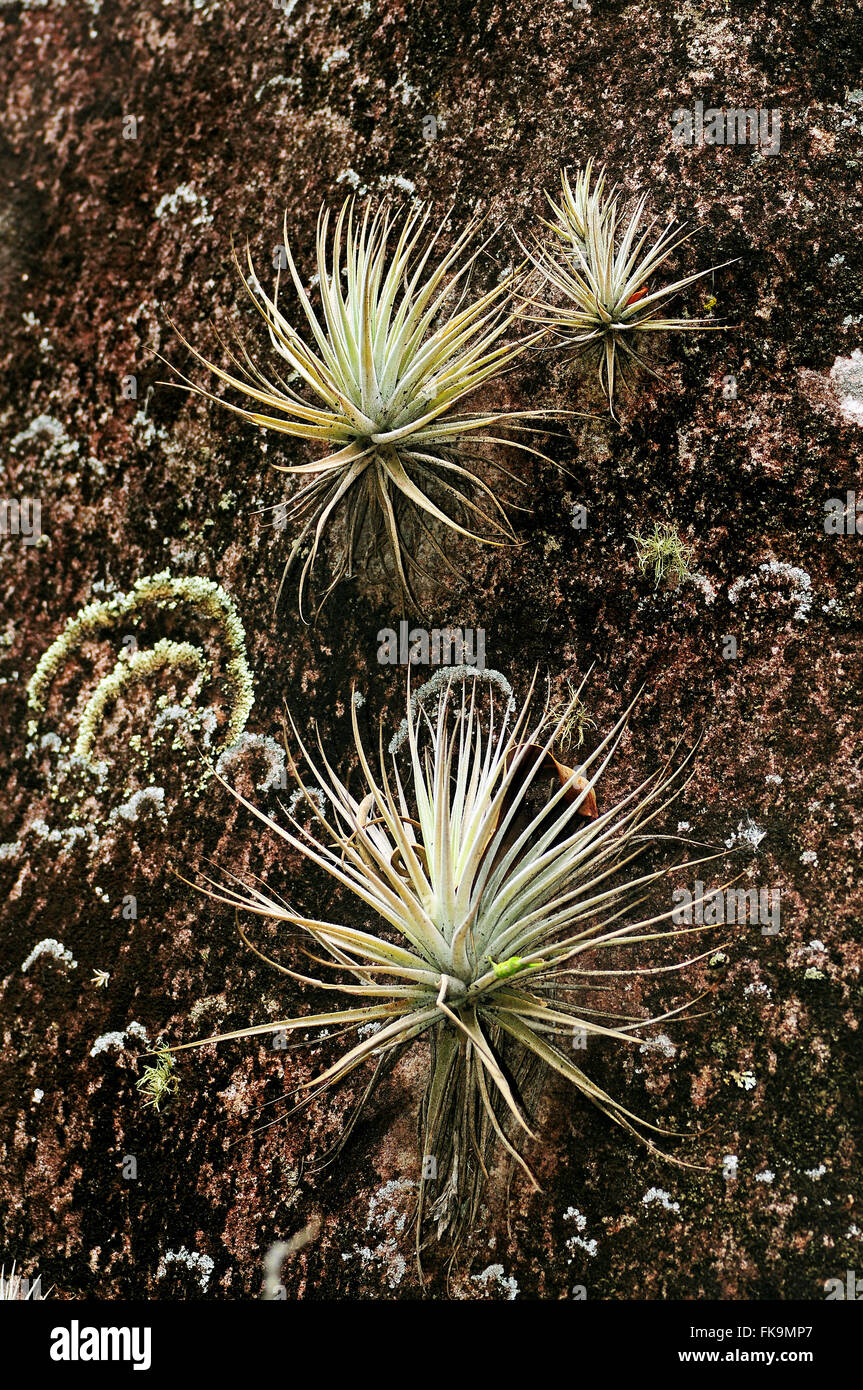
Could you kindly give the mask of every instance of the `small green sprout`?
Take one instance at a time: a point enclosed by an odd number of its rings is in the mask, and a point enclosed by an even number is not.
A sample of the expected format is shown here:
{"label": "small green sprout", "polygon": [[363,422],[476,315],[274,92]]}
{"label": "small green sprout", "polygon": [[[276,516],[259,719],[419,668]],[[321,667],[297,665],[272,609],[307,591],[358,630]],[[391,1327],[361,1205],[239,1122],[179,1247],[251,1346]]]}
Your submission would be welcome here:
{"label": "small green sprout", "polygon": [[162,1047],[155,1051],[155,1065],[145,1067],[144,1072],[136,1083],[136,1088],[142,1093],[144,1105],[151,1105],[157,1112],[162,1102],[175,1093],[178,1087],[178,1078],[173,1074],[175,1063],[168,1048]]}
{"label": "small green sprout", "polygon": [[542,968],[539,963],[526,963],[520,956],[514,955],[501,962],[495,962],[490,956],[489,958],[495,977],[499,979],[507,979],[526,970]]}
{"label": "small green sprout", "polygon": [[693,547],[686,544],[672,525],[668,523],[654,523],[653,535],[645,536],[637,534],[629,536],[638,546],[637,563],[642,574],[646,575],[652,569],[656,590],[665,579],[669,587],[674,587],[692,577],[691,564],[694,553]]}
{"label": "small green sprout", "polygon": [[563,752],[571,747],[579,748],[583,746],[586,730],[596,729],[596,722],[587,714],[587,708],[577,694],[572,681],[567,680],[567,698],[564,712],[562,716],[557,739],[558,748]]}

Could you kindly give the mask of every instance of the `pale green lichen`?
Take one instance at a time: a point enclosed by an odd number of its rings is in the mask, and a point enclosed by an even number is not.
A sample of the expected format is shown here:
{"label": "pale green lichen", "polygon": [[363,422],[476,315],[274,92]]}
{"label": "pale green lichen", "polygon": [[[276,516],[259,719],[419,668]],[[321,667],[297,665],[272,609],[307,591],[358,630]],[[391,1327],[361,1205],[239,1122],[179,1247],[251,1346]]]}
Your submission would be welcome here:
{"label": "pale green lichen", "polygon": [[162,638],[152,649],[137,651],[129,656],[122,655],[111,672],[100,681],[83,712],[74,749],[75,756],[90,760],[95,740],[109,704],[118,697],[125,687],[137,681],[143,681],[149,676],[166,667],[193,666],[198,674],[192,687],[197,691],[210,675],[209,664],[203,659],[200,649],[186,642],[178,643]]}
{"label": "pale green lichen", "polygon": [[[168,570],[138,580],[129,592],[86,605],[66,626],[61,634],[43,655],[27,687],[29,709],[44,713],[50,686],[64,664],[86,640],[101,637],[106,629],[116,631],[123,621],[136,617],[148,606],[174,611],[179,604],[186,604],[219,626],[229,655],[225,668],[232,695],[229,717],[224,733],[224,747],[234,744],[243,732],[254,700],[252,675],[247,661],[245,630],[233,601],[215,581],[200,577],[173,578]],[[162,639],[151,649],[122,655],[110,673],[102,678],[87,703],[81,719],[74,754],[89,762],[97,733],[109,703],[132,681],[139,681],[165,667],[193,666],[197,673],[195,685],[198,691],[211,673],[204,652],[190,643]],[[38,726],[35,720],[27,726],[32,736]]]}

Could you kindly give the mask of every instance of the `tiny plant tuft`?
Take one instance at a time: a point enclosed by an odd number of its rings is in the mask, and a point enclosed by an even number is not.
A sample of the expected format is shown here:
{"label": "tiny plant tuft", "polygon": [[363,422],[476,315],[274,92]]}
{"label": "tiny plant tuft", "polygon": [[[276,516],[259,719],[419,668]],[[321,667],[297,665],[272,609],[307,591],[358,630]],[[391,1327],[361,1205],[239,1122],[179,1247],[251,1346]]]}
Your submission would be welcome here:
{"label": "tiny plant tuft", "polygon": [[691,564],[695,550],[683,540],[671,523],[655,523],[652,535],[645,536],[637,534],[631,536],[637,547],[637,561],[641,574],[646,575],[652,572],[654,580],[654,587],[658,589],[661,583],[665,582],[669,588],[685,582],[692,577]]}
{"label": "tiny plant tuft", "polygon": [[[589,715],[586,707],[576,691],[572,681],[567,679],[567,696],[563,701],[552,705],[549,712],[551,720],[558,726],[556,745],[560,751],[565,752],[571,749],[578,750],[583,746],[586,732],[596,729],[596,723]],[[561,711],[565,716],[560,719]]]}
{"label": "tiny plant tuft", "polygon": [[146,1066],[141,1076],[136,1083],[136,1087],[141,1093],[144,1106],[151,1106],[158,1112],[162,1104],[175,1094],[178,1088],[178,1079],[174,1073],[175,1062],[169,1049],[162,1047],[156,1050],[154,1064]]}

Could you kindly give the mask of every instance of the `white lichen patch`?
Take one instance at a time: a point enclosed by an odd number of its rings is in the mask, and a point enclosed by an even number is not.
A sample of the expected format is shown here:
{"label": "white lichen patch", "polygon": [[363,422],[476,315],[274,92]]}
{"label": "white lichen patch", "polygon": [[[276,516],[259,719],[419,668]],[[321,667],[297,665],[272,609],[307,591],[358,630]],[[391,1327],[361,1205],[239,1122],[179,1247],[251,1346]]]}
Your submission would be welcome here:
{"label": "white lichen patch", "polygon": [[725,1181],[735,1181],[738,1176],[738,1156],[733,1154],[723,1155],[722,1164],[722,1175]]}
{"label": "white lichen patch", "polygon": [[400,98],[401,104],[407,106],[421,96],[421,91],[409,81],[406,75],[400,74],[390,90],[390,97],[395,98]]}
{"label": "white lichen patch", "polygon": [[786,602],[794,605],[793,619],[801,622],[808,620],[813,600],[811,579],[807,572],[801,568],[782,561],[772,559],[759,565],[757,572],[750,576],[740,576],[728,589],[728,599],[731,604],[736,604],[744,592],[760,589],[773,583],[788,589]]}
{"label": "white lichen patch", "polygon": [[716,597],[718,590],[705,574],[698,572],[692,574],[690,577],[691,582],[700,590],[707,604],[712,604]]}
{"label": "white lichen patch", "polygon": [[804,1171],[805,1176],[814,1181],[819,1181],[828,1171],[826,1166],[822,1163],[818,1167]]}
{"label": "white lichen patch", "polygon": [[644,1041],[639,1048],[640,1053],[657,1052],[669,1059],[675,1058],[678,1049],[667,1034],[661,1033]]}
{"label": "white lichen patch", "polygon": [[65,969],[69,970],[77,968],[77,962],[73,957],[71,952],[58,940],[54,938],[46,938],[36,944],[21,966],[22,972],[26,973],[34,962],[39,958],[46,955],[54,960]]}
{"label": "white lichen patch", "polygon": [[392,1199],[400,1192],[407,1192],[416,1187],[416,1182],[406,1179],[392,1179],[371,1195],[366,1229],[386,1229],[393,1228],[400,1232],[404,1229],[407,1217],[406,1212],[400,1211]]}
{"label": "white lichen patch", "polygon": [[758,827],[748,816],[745,821],[740,821],[736,829],[729,838],[724,841],[726,848],[730,849],[739,844],[745,845],[754,852],[765,837],[766,832]]}
{"label": "white lichen patch", "polygon": [[725,842],[727,847],[731,847],[735,842],[744,844],[753,851],[757,850],[760,844],[765,837],[767,832],[758,826],[750,816],[744,821],[739,822],[737,827],[731,838]]}
{"label": "white lichen patch", "polygon": [[337,184],[344,183],[348,185],[351,189],[363,195],[368,192],[367,186],[363,185],[359,174],[353,168],[350,167],[338,173],[335,180]]}
{"label": "white lichen patch", "polygon": [[154,209],[154,217],[161,220],[167,215],[176,215],[183,206],[198,208],[198,214],[188,223],[192,227],[210,224],[213,219],[209,211],[207,199],[187,183],[179,185],[173,192],[163,195]]}
{"label": "white lichen patch", "polygon": [[43,414],[34,419],[26,428],[12,438],[9,448],[14,452],[32,443],[39,445],[45,462],[55,459],[66,459],[79,455],[80,447],[77,442],[70,439],[62,423],[49,415]]}
{"label": "white lichen patch", "polygon": [[646,1207],[654,1203],[658,1203],[667,1211],[675,1213],[679,1213],[680,1209],[679,1204],[671,1199],[670,1193],[660,1188],[653,1187],[649,1189],[642,1199],[642,1203]]}
{"label": "white lichen patch", "polygon": [[855,348],[849,358],[837,357],[830,371],[830,378],[839,393],[839,410],[845,421],[863,427],[863,352]]}
{"label": "white lichen patch", "polygon": [[319,788],[297,787],[292,793],[287,804],[287,813],[290,818],[296,819],[298,812],[303,811],[312,812],[313,808],[317,808],[318,813],[323,817],[326,813],[326,798],[324,792]]}
{"label": "white lichen patch", "polygon": [[499,1264],[492,1264],[480,1273],[471,1277],[471,1281],[485,1291],[499,1289],[508,1301],[513,1301],[518,1297],[519,1289],[517,1282],[513,1276],[505,1276],[503,1266]]}
{"label": "white lichen patch", "polygon": [[321,66],[321,72],[325,74],[329,73],[333,67],[350,60],[350,55],[349,50],[343,46],[339,46],[332,51],[323,62]]}
{"label": "white lichen patch", "polygon": [[129,823],[137,821],[143,809],[148,806],[163,820],[165,820],[165,793],[164,788],[156,786],[148,786],[137,791],[126,801],[113,810],[109,818],[109,823],[116,823],[121,819]]}
{"label": "white lichen patch", "polygon": [[88,842],[91,848],[95,848],[99,842],[99,837],[94,827],[77,825],[61,829],[52,828],[40,817],[36,817],[26,829],[32,833],[40,840],[52,845],[58,846],[64,850],[72,849],[76,844],[84,841]]}
{"label": "white lichen patch", "polygon": [[355,1244],[352,1251],[341,1254],[344,1261],[358,1258],[362,1267],[381,1266],[383,1274],[390,1288],[398,1288],[407,1270],[407,1263],[400,1249],[399,1237],[403,1234],[408,1218],[408,1208],[397,1201],[399,1194],[415,1190],[417,1183],[408,1179],[393,1179],[384,1184],[370,1196],[366,1230],[372,1237],[366,1245]]}
{"label": "white lichen patch", "polygon": [[416,196],[416,186],[412,181],[401,175],[384,175],[379,178],[378,185],[381,191],[385,192],[392,188],[396,188],[412,197]]}
{"label": "white lichen patch", "polygon": [[100,1053],[110,1050],[124,1051],[128,1038],[135,1038],[149,1044],[149,1039],[146,1029],[138,1022],[132,1021],[125,1030],[108,1032],[97,1038],[90,1051],[90,1057],[97,1057]]}
{"label": "white lichen patch", "polygon": [[766,1168],[755,1175],[755,1181],[760,1183],[771,1184],[775,1178],[775,1173],[771,1170]]}
{"label": "white lichen patch", "polygon": [[[300,93],[302,89],[302,80],[298,77],[291,77],[281,74],[277,74],[263,83],[255,92],[255,99],[258,103],[266,92],[277,89],[286,89]],[[286,0],[286,14],[295,7],[298,0]]]}
{"label": "white lichen patch", "polygon": [[160,438],[167,438],[166,431],[147,416],[146,410],[138,410],[132,420],[130,426],[131,432],[143,448],[149,448]]}
{"label": "white lichen patch", "polygon": [[214,1262],[211,1257],[194,1250],[190,1251],[184,1245],[176,1252],[168,1250],[162,1257],[159,1264],[156,1277],[160,1279],[164,1277],[170,1264],[179,1263],[183,1265],[194,1274],[202,1291],[206,1292],[208,1287],[214,1267]]}
{"label": "white lichen patch", "polygon": [[587,1239],[581,1234],[586,1229],[587,1219],[579,1210],[570,1206],[564,1213],[563,1219],[574,1223],[577,1233],[566,1238],[565,1243],[568,1259],[568,1263],[572,1263],[579,1249],[591,1257],[597,1255],[598,1244],[596,1239]]}
{"label": "white lichen patch", "polygon": [[210,995],[197,1000],[189,1011],[190,1022],[197,1023],[204,1014],[211,1010],[223,1015],[227,1009],[226,1001],[223,995]]}
{"label": "white lichen patch", "polygon": [[262,792],[286,787],[287,777],[285,750],[271,736],[244,732],[236,744],[223,750],[216,762],[216,771],[221,776],[227,778],[229,772],[246,750],[258,750],[264,754],[268,766],[262,781],[257,784],[257,789]]}
{"label": "white lichen patch", "polygon": [[[211,747],[212,737],[218,726],[218,722],[215,710],[209,708],[202,710],[192,709],[188,704],[184,705],[168,702],[161,704],[165,697],[161,697],[157,703],[161,706],[152,726],[154,734],[171,725],[175,726],[175,730],[183,729],[191,742],[196,742],[207,748]],[[177,751],[184,746],[178,737],[173,746]]]}

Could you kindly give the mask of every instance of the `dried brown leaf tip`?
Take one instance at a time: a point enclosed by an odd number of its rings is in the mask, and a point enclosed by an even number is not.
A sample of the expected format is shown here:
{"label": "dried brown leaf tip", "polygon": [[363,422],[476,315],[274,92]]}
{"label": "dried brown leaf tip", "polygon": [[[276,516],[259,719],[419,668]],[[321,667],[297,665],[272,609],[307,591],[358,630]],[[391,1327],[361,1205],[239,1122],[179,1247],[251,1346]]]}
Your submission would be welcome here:
{"label": "dried brown leaf tip", "polygon": [[577,806],[578,813],[585,818],[594,819],[598,814],[596,796],[591,783],[574,769],[559,761],[554,755],[539,744],[534,743],[527,745],[518,745],[509,756],[509,763],[513,763],[520,769],[525,767],[523,757],[533,755],[536,760],[532,766],[538,779],[556,776],[566,801]]}

